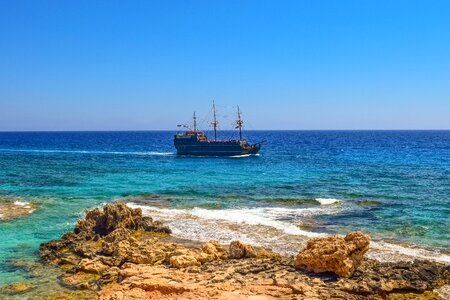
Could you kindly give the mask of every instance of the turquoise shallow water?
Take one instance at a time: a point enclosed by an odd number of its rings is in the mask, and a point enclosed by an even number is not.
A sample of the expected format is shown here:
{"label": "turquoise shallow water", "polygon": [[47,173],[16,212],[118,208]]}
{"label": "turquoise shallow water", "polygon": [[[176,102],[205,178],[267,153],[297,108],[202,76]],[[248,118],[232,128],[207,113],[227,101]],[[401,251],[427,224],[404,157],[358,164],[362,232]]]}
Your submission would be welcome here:
{"label": "turquoise shallow water", "polygon": [[[185,220],[173,224],[178,235],[189,238],[201,238],[204,230],[201,226],[223,226],[212,230],[218,239],[249,238],[256,242],[268,236],[273,240],[283,235],[311,235],[323,233],[344,233],[350,230],[360,229],[371,233],[375,240],[448,254],[450,246],[450,131],[259,131],[247,132],[247,137],[253,141],[267,140],[259,156],[243,158],[182,158],[175,156],[172,141],[173,132],[73,132],[51,133],[0,133],[0,198],[38,203],[38,209],[27,217],[8,221],[0,221],[0,284],[25,279],[29,274],[12,266],[12,259],[36,258],[39,244],[58,237],[64,232],[71,229],[84,210],[126,196],[137,196],[136,204],[151,208],[149,212],[166,219],[187,213],[207,221],[203,223],[189,223]],[[165,199],[154,202],[146,200],[148,194],[162,195]],[[267,228],[260,235],[250,236],[261,227]],[[239,226],[235,237],[232,232],[232,224]]]}

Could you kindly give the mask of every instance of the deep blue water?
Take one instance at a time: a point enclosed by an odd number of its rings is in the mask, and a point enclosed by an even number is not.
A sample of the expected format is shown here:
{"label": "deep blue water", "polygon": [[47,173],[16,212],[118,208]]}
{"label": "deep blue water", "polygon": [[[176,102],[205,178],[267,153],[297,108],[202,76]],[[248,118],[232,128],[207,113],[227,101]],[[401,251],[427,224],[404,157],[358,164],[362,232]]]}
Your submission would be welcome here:
{"label": "deep blue water", "polygon": [[[71,229],[75,221],[82,216],[83,210],[124,196],[148,193],[162,195],[170,199],[168,208],[221,210],[225,215],[229,209],[238,209],[269,207],[286,208],[285,216],[276,215],[276,222],[290,221],[289,210],[319,205],[315,199],[324,198],[340,200],[328,206],[335,212],[314,215],[312,219],[319,225],[311,228],[311,232],[342,233],[356,229],[367,231],[377,238],[410,244],[447,253],[450,246],[450,131],[246,131],[246,137],[251,141],[266,141],[259,156],[243,158],[188,158],[175,156],[172,141],[173,131],[155,132],[74,132],[0,133],[0,198],[20,197],[21,201],[38,203],[39,208],[27,217],[9,221],[0,221],[0,282],[12,281],[24,275],[8,268],[8,261],[12,258],[36,257],[39,243],[59,237],[63,232]],[[227,137],[232,133],[227,132],[223,135]]]}

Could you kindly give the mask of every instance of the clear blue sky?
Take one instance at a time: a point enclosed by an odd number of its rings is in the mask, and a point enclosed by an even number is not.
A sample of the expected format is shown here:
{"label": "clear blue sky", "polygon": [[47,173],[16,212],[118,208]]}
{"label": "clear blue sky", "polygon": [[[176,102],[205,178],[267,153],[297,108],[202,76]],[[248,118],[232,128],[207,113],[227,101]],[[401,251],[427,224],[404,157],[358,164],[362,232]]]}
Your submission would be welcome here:
{"label": "clear blue sky", "polygon": [[450,129],[450,1],[409,0],[381,1],[322,1],[318,0],[278,1],[51,1],[0,0],[0,130],[90,130],[175,129],[178,123],[188,121],[193,110],[205,116],[214,98],[221,110],[230,113],[233,106],[239,103],[252,129]]}

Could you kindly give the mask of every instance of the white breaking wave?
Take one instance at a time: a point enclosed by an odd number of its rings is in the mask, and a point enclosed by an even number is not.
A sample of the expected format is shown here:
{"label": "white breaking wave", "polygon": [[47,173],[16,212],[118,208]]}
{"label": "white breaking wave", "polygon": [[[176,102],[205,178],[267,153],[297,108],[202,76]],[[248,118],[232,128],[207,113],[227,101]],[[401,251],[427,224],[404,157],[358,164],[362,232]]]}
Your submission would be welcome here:
{"label": "white breaking wave", "polygon": [[217,210],[213,210],[198,208],[194,208],[190,213],[193,215],[203,219],[214,220],[222,220],[234,223],[244,223],[250,225],[261,225],[275,228],[287,234],[301,235],[311,237],[316,237],[323,236],[323,234],[306,231],[301,229],[293,224],[277,220],[280,217],[285,217],[289,215],[294,218],[295,217],[304,216],[314,214],[318,210],[308,208],[302,209],[269,208],[251,208],[237,209]]}
{"label": "white breaking wave", "polygon": [[[187,209],[172,209],[138,205],[129,202],[130,207],[142,209],[144,214],[165,222],[172,230],[174,236],[186,239],[204,242],[213,239],[225,244],[238,240],[257,246],[261,246],[283,254],[290,255],[294,254],[304,247],[306,242],[309,238],[325,236],[325,234],[304,230],[294,224],[302,223],[302,219],[306,217],[319,214],[334,213],[339,210],[319,207],[311,208],[293,208],[264,207],[256,208],[226,209],[219,210],[199,208]],[[286,218],[291,219],[293,223],[285,222]]]}
{"label": "white breaking wave", "polygon": [[[332,214],[342,211],[343,206],[325,206],[309,208],[295,208],[265,207],[230,209],[206,209],[202,208],[180,209],[161,208],[127,203],[130,207],[142,209],[144,214],[163,221],[173,230],[173,235],[182,238],[205,242],[211,239],[215,239],[223,243],[229,243],[234,240],[238,240],[258,246],[267,247],[282,254],[293,255],[303,248],[309,238],[329,236],[327,234],[304,230],[296,225],[301,223],[303,219],[317,215]],[[368,257],[382,261],[411,261],[418,258],[450,263],[450,256],[445,254],[424,249],[416,248],[379,241],[372,241]]]}
{"label": "white breaking wave", "polygon": [[341,201],[342,200],[331,198],[316,198],[315,200],[319,202],[322,205],[329,205],[337,203]]}
{"label": "white breaking wave", "polygon": [[212,221],[216,220],[227,221],[231,223],[240,224],[242,223],[255,226],[260,225],[274,228],[279,230],[286,234],[299,235],[310,237],[319,237],[325,235],[322,233],[317,233],[303,230],[294,224],[281,220],[288,218],[300,222],[302,218],[315,215],[331,214],[337,212],[336,210],[326,210],[320,207],[314,208],[292,208],[270,207],[252,208],[224,209],[220,210],[212,209],[195,208],[191,209],[173,209],[159,208],[148,206],[143,206],[130,203],[128,205],[133,208],[140,207],[145,212],[160,215],[167,216],[190,215],[204,220],[208,220]]}
{"label": "white breaking wave", "polygon": [[[15,200],[14,205],[18,206],[28,206],[29,204],[29,202],[17,201],[16,202]],[[24,207],[26,208],[28,207]]]}
{"label": "white breaking wave", "polygon": [[172,156],[176,154],[172,152],[158,152],[154,151],[144,152],[138,152],[116,151],[101,151],[91,150],[93,151],[87,150],[58,150],[36,149],[0,149],[0,151],[7,152],[17,152],[40,153],[57,153],[80,154],[102,154],[109,155],[107,154],[118,155],[127,155],[150,156]]}

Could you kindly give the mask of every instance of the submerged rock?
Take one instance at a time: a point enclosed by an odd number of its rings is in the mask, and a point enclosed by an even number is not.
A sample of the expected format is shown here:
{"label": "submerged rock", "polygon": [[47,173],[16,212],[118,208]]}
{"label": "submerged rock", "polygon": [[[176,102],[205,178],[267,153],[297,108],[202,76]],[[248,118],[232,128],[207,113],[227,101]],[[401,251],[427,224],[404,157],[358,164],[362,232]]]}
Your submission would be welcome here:
{"label": "submerged rock", "polygon": [[18,294],[22,294],[27,292],[35,288],[37,286],[33,285],[34,284],[19,282],[21,283],[15,283],[8,285],[1,290],[7,294],[13,295]]}
{"label": "submerged rock", "polygon": [[12,198],[8,198],[0,197],[0,221],[13,219],[27,216],[34,212],[37,208],[37,203],[25,201],[21,198],[14,197]]}
{"label": "submerged rock", "polygon": [[131,203],[141,205],[148,205],[160,207],[167,207],[172,199],[169,197],[157,194],[149,193],[141,193],[139,194],[124,194],[122,199],[120,200],[127,203]]}
{"label": "submerged rock", "polygon": [[363,255],[369,250],[370,237],[360,232],[351,232],[344,237],[338,235],[322,238],[317,238],[309,240],[305,249],[298,254],[295,260],[295,267],[298,269],[305,269],[308,271],[317,273],[326,272],[332,272],[342,277],[350,277],[362,261]]}

